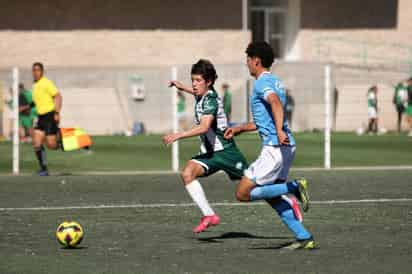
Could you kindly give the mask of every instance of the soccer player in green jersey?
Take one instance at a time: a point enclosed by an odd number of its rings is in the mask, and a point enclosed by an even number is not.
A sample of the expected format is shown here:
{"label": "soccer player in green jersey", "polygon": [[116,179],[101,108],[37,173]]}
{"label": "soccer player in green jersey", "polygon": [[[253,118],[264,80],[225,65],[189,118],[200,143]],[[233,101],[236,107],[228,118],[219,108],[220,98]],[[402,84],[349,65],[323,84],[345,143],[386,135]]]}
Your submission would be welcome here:
{"label": "soccer player in green jersey", "polygon": [[404,81],[405,82],[401,82],[396,85],[393,100],[398,116],[397,125],[398,132],[401,132],[401,126],[403,114],[404,114],[407,108],[408,104],[408,83]]}
{"label": "soccer player in green jersey", "polygon": [[406,111],[408,121],[410,128],[410,130],[408,136],[411,136],[412,138],[412,77],[408,79],[408,85],[407,89],[408,93],[408,101]]}
{"label": "soccer player in green jersey", "polygon": [[368,105],[368,116],[369,120],[368,125],[368,133],[372,133],[372,132],[376,134],[378,133],[378,102],[377,95],[378,89],[376,85],[370,88],[367,93]]}
{"label": "soccer player in green jersey", "polygon": [[239,180],[243,175],[244,171],[248,165],[246,160],[237,147],[233,138],[225,139],[224,133],[228,125],[222,102],[214,88],[214,84],[217,78],[216,70],[210,61],[201,59],[191,67],[191,76],[192,86],[188,87],[177,81],[170,81],[170,87],[174,86],[178,89],[188,93],[194,95],[196,100],[195,109],[195,126],[189,130],[173,134],[168,134],[163,137],[163,142],[168,145],[178,140],[192,137],[199,136],[201,141],[201,153],[188,161],[181,174],[186,189],[193,200],[199,207],[203,215],[199,225],[192,230],[197,234],[205,230],[210,226],[214,226],[219,224],[220,220],[219,216],[213,210],[208,201],[201,185],[198,180],[199,177],[208,176],[221,170],[225,172],[232,180]]}

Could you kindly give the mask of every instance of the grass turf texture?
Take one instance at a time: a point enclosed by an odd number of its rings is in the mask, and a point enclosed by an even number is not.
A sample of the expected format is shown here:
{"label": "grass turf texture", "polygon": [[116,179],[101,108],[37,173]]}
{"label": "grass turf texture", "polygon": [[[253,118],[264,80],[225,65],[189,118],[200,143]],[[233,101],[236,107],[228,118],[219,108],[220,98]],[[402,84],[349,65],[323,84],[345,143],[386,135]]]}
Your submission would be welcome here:
{"label": "grass turf texture", "polygon": [[[161,136],[157,135],[129,137],[94,137],[93,154],[89,155],[83,151],[72,152],[48,151],[48,157],[50,164],[51,172],[63,173],[68,172],[72,173],[88,171],[130,171],[171,170],[171,155],[170,148],[161,144]],[[341,166],[405,165],[412,165],[412,138],[403,135],[363,136],[358,136],[348,133],[335,133],[332,137],[332,165],[336,167]],[[323,135],[314,133],[303,133],[296,135],[298,146],[294,167],[321,167],[323,163]],[[236,140],[238,145],[249,161],[256,159],[261,147],[260,140],[256,134],[238,136]],[[21,166],[22,172],[33,173],[39,168],[30,144],[22,144],[21,149]],[[180,141],[180,154],[181,166],[199,151],[199,142],[197,138]],[[11,156],[12,147],[10,142],[2,142],[0,146],[0,173],[11,173]]]}
{"label": "grass turf texture", "polygon": [[[23,210],[15,211],[0,211],[0,247],[1,255],[0,273],[207,273],[409,273],[412,266],[410,258],[412,251],[412,202],[371,203],[327,204],[314,204],[305,218],[306,225],[314,234],[321,247],[314,251],[289,251],[278,249],[281,245],[292,240],[291,236],[272,209],[265,205],[227,206],[217,206],[216,210],[222,218],[222,224],[203,234],[197,236],[191,233],[191,228],[199,219],[199,210],[193,207],[82,209],[36,211]],[[112,205],[167,203],[186,203],[190,201],[177,175],[151,175],[123,176],[57,176],[46,178],[22,176],[18,177],[0,176],[0,207],[30,207]],[[292,176],[306,175],[310,182],[312,198],[317,201],[389,198],[412,198],[412,171],[313,171],[309,172],[294,172]],[[85,238],[79,249],[69,250],[61,249],[54,236],[57,225],[68,218],[80,222],[85,230]],[[212,202],[234,202],[234,184],[229,182],[222,173],[201,180]]]}

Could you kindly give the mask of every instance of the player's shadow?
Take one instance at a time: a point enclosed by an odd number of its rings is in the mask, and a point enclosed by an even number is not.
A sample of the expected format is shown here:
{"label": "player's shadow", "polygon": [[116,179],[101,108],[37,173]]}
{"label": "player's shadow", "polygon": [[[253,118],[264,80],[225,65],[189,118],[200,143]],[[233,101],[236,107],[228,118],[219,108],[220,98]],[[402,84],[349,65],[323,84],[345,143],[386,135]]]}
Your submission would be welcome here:
{"label": "player's shadow", "polygon": [[271,246],[257,246],[251,247],[248,249],[255,250],[276,250],[287,249],[285,248],[294,242],[295,241],[289,241],[287,242],[286,242],[278,244]]}
{"label": "player's shadow", "polygon": [[[248,249],[255,250],[297,250],[295,249],[290,248],[290,244],[294,243],[296,241],[289,241],[287,242],[286,242],[278,244],[271,246],[265,245],[267,246],[257,246],[251,247]],[[319,247],[315,247],[312,251],[320,249],[319,248]],[[303,249],[297,249],[300,250],[305,250]]]}
{"label": "player's shadow", "polygon": [[288,237],[275,237],[259,236],[255,235],[245,232],[226,232],[228,233],[224,233],[219,236],[197,238],[198,241],[202,242],[215,243],[219,243],[224,242],[221,240],[232,239],[237,239],[241,238],[252,239],[267,239],[265,240],[274,239],[291,239]]}

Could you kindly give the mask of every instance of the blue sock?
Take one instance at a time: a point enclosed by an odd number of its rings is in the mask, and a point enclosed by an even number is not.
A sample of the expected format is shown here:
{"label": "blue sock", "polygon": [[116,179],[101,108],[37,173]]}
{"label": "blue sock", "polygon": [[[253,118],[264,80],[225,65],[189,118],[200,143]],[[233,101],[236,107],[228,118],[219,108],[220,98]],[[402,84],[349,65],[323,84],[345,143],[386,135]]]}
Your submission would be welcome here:
{"label": "blue sock", "polygon": [[276,203],[271,206],[277,211],[283,222],[292,232],[298,241],[299,240],[305,240],[310,238],[313,236],[306,229],[302,223],[298,220],[296,218],[291,207],[287,202],[283,200],[278,200],[280,201]]}
{"label": "blue sock", "polygon": [[255,187],[250,193],[250,197],[252,201],[259,200],[267,200],[275,198],[285,194],[292,193],[292,194],[296,193],[296,192],[298,188],[298,184],[294,181],[291,182],[278,184],[272,184],[260,186]]}

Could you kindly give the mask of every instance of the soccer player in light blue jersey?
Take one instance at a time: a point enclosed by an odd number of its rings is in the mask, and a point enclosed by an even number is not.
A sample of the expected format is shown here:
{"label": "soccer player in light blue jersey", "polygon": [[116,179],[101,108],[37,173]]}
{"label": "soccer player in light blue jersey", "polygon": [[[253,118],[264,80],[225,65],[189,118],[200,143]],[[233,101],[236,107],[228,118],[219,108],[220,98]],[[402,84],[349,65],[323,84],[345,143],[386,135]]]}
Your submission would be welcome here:
{"label": "soccer player in light blue jersey", "polygon": [[304,178],[287,182],[289,170],[294,157],[296,146],[295,140],[289,127],[284,112],[286,101],[286,94],[282,82],[274,75],[269,72],[274,60],[273,50],[267,42],[252,42],[246,50],[247,58],[247,65],[251,75],[256,79],[254,84],[253,93],[250,99],[253,118],[253,122],[227,129],[225,133],[225,138],[231,138],[243,132],[258,131],[262,141],[262,149],[259,158],[247,169],[238,186],[236,193],[237,200],[245,202],[263,200],[267,201],[277,212],[283,221],[294,234],[297,241],[286,247],[292,249],[314,249],[316,245],[311,234],[297,218],[294,213],[290,203],[281,198],[294,195],[300,200],[304,211],[309,209],[309,197],[307,191],[307,182]]}

